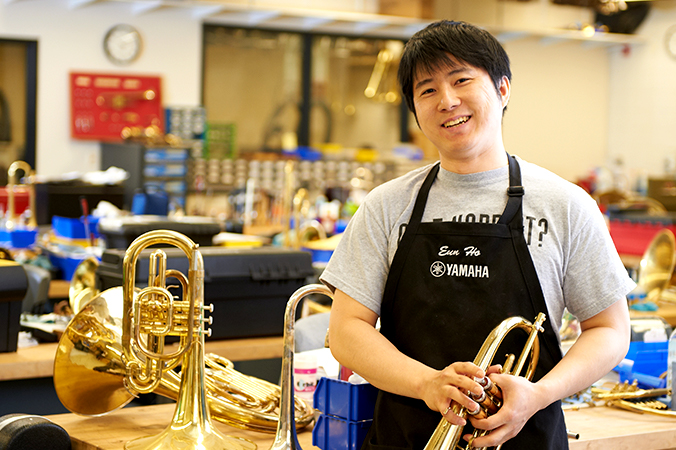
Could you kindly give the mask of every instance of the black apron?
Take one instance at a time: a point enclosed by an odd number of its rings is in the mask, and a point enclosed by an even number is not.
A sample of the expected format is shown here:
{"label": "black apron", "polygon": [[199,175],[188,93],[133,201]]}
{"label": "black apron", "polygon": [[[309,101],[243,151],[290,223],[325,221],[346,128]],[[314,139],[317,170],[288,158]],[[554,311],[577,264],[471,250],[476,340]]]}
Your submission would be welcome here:
{"label": "black apron", "polygon": [[[430,188],[439,170],[439,163],[432,167],[419,192],[411,217],[394,257],[386,284],[381,310],[381,331],[401,352],[431,367],[440,370],[456,361],[473,361],[485,339],[493,328],[510,316],[521,316],[532,322],[540,311],[547,314],[543,333],[539,334],[541,352],[533,382],[545,375],[561,358],[556,332],[551,324],[541,287],[523,233],[522,198],[524,194],[518,162],[509,155],[509,184],[507,205],[497,223],[421,222]],[[423,401],[380,391],[377,401],[373,424],[361,449],[424,448],[442,417],[440,413],[429,409]],[[518,435],[505,443],[503,449],[536,449],[541,450],[568,449],[568,441],[561,405],[558,401],[532,416]],[[504,364],[505,353],[514,353],[518,359],[527,336],[522,330],[515,330],[508,335],[494,359],[493,364]],[[471,433],[469,422],[464,433]]]}

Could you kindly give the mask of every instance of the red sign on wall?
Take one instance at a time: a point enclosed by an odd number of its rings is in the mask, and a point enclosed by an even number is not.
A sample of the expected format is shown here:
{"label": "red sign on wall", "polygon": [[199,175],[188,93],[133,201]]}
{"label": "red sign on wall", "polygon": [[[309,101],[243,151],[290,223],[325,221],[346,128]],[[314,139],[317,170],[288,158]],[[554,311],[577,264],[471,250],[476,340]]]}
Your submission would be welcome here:
{"label": "red sign on wall", "polygon": [[71,134],[72,138],[111,141],[120,141],[122,131],[125,127],[134,128],[144,128],[154,125],[164,130],[163,111],[161,101],[161,78],[146,76],[79,73],[70,73],[71,102]]}

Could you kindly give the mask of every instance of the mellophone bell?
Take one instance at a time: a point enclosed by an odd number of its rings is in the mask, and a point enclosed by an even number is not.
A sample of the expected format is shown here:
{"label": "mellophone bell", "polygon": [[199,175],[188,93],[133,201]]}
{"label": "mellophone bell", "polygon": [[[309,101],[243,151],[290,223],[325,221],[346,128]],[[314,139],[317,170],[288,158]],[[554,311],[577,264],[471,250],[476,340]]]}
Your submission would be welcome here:
{"label": "mellophone bell", "polygon": [[[126,443],[125,449],[254,449],[256,445],[247,440],[222,435],[211,423],[212,418],[236,427],[258,431],[285,433],[307,426],[313,419],[312,406],[293,396],[292,381],[283,379],[281,387],[265,381],[236,372],[229,361],[215,355],[204,355],[204,338],[209,332],[211,306],[205,306],[203,300],[204,276],[203,260],[197,244],[181,233],[167,230],[156,230],[145,233],[134,240],[125,253],[123,286],[107,289],[81,306],[60,340],[54,364],[54,383],[57,394],[65,407],[76,414],[97,416],[121,408],[139,394],[153,392],[176,400],[176,407],[171,424],[158,436],[142,437]],[[145,248],[159,245],[179,247],[189,260],[188,275],[166,267],[166,254],[160,247],[151,252],[147,287],[140,289],[135,286],[137,259]],[[293,318],[288,321],[291,331],[287,333],[285,324],[284,364],[292,364]],[[178,287],[166,285],[168,279],[178,280],[182,295],[180,300],[169,290]],[[166,345],[165,339],[171,336],[179,338],[178,345]],[[319,288],[323,293],[330,294],[327,288]],[[180,374],[174,370],[180,367]]]}

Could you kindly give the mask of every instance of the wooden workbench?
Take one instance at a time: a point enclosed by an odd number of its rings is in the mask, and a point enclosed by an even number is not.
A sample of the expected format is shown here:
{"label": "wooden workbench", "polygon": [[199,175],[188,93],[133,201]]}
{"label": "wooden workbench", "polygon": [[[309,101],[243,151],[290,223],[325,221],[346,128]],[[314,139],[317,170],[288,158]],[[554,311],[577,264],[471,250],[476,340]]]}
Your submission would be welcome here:
{"label": "wooden workbench", "polygon": [[[140,437],[157,434],[164,430],[170,424],[175,408],[175,404],[158,405],[127,408],[99,417],[85,417],[69,414],[46,416],[51,420],[64,428],[71,436],[72,450],[122,450],[125,442]],[[248,439],[257,444],[259,450],[266,450],[270,448],[274,439],[274,434],[264,433],[242,430],[212,420],[217,429],[226,435]],[[311,425],[297,435],[302,449],[318,449],[312,446]]]}
{"label": "wooden workbench", "polygon": [[[16,352],[6,353],[0,353],[0,381],[38,378],[49,377],[53,376],[53,370],[54,360],[58,344],[53,342],[32,347],[20,348]],[[276,358],[281,358],[283,349],[283,338],[280,336],[268,337],[237,339],[213,341],[207,341],[205,347],[206,353],[214,353],[235,361],[245,361]]]}
{"label": "wooden workbench", "polygon": [[581,435],[578,440],[569,439],[570,450],[627,450],[631,449],[650,450],[667,450],[676,449],[676,418],[662,417],[650,414],[641,414],[608,407],[600,407],[585,408],[565,411],[565,417],[568,430]]}
{"label": "wooden workbench", "polygon": [[[676,449],[676,419],[641,414],[605,407],[596,407],[565,411],[566,422],[569,430],[580,434],[579,440],[569,439],[570,450],[627,450],[631,449],[652,450]],[[70,414],[48,416],[51,420],[60,425],[70,434],[73,442],[73,450],[121,450],[126,441],[139,437],[159,433],[170,423],[175,406],[171,404],[165,404],[122,409],[104,416],[87,418]],[[226,435],[241,437],[254,441],[260,450],[266,450],[272,445],[273,435],[241,430],[214,421],[218,429]],[[302,449],[316,449],[312,444],[310,427],[297,435]]]}

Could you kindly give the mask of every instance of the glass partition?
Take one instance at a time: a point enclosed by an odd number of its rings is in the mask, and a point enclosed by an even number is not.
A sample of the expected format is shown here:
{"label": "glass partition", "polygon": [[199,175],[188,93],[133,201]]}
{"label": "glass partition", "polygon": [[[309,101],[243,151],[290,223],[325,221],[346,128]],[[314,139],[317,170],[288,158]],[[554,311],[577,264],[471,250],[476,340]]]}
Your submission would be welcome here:
{"label": "glass partition", "polygon": [[310,142],[314,145],[330,144],[332,148],[347,154],[356,149],[373,149],[382,154],[388,153],[401,139],[401,98],[396,76],[399,61],[404,42],[398,40],[370,39],[354,37],[314,36],[312,42],[312,105],[310,121]]}
{"label": "glass partition", "polygon": [[242,154],[260,151],[274,151],[286,148],[295,148],[297,143],[297,132],[300,122],[302,38],[300,34],[294,33],[212,26],[205,26],[203,103],[206,109],[207,121],[214,131],[218,130],[223,134],[227,133],[231,137],[229,145],[220,145],[207,148],[207,159],[223,159],[236,157]]}

